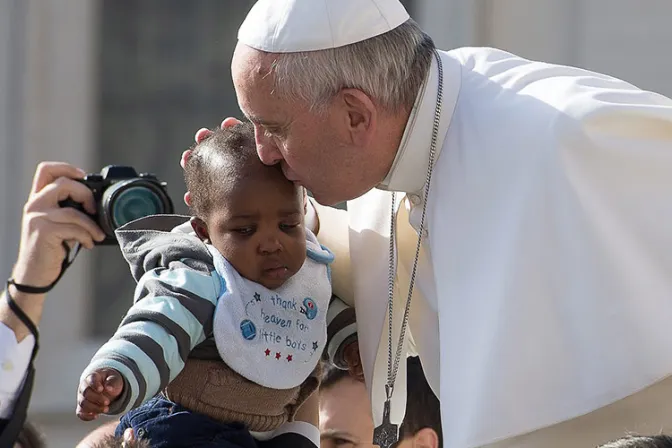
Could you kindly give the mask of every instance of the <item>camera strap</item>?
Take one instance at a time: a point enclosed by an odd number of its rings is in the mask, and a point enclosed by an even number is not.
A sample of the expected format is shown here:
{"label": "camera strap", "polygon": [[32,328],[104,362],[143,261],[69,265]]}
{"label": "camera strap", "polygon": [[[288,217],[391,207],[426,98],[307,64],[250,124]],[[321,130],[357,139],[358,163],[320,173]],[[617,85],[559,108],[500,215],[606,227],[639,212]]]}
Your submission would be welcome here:
{"label": "camera strap", "polygon": [[13,278],[10,278],[7,282],[7,286],[12,285],[20,292],[30,294],[43,294],[52,290],[60,280],[66,271],[70,266],[79,252],[81,246],[78,242],[72,250],[64,240],[62,244],[65,250],[66,254],[61,265],[61,270],[57,278],[50,284],[43,287],[39,287],[28,285],[19,284],[15,282]]}
{"label": "camera strap", "polygon": [[39,331],[36,325],[25,313],[14,300],[8,287],[12,285],[20,292],[28,294],[43,294],[51,290],[56,285],[73,262],[81,247],[78,242],[72,250],[64,241],[63,246],[66,252],[64,259],[61,265],[61,271],[56,279],[49,285],[41,287],[19,284],[15,282],[13,278],[7,280],[5,295],[9,308],[28,329],[34,337],[34,345],[22,389],[18,396],[12,412],[8,420],[0,420],[0,447],[11,446],[17,441],[27,417],[27,411],[33,389],[35,373],[34,363],[39,347]]}

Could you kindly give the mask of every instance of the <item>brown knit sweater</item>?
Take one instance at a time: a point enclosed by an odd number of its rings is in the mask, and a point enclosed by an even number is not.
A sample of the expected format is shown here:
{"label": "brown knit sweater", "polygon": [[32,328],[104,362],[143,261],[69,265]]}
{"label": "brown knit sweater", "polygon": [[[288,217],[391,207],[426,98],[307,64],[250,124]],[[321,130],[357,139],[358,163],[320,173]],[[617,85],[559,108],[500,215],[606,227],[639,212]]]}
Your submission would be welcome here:
{"label": "brown knit sweater", "polygon": [[320,363],[301,386],[284,390],[266,388],[250,381],[233,371],[222,360],[209,360],[189,358],[183,370],[163,391],[168,399],[194,411],[223,422],[241,422],[251,431],[261,432],[274,430],[284,423],[293,419],[297,409],[319,386]]}

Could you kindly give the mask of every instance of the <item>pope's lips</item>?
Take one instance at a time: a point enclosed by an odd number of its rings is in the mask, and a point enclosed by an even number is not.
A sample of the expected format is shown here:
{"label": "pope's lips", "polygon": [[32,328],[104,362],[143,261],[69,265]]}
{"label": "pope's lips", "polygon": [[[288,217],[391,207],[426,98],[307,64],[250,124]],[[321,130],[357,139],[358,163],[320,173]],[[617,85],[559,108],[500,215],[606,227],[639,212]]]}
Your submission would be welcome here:
{"label": "pope's lips", "polygon": [[296,184],[300,184],[300,180],[294,176],[292,176],[288,173],[288,169],[286,168],[284,164],[283,164],[281,168],[284,175],[289,181],[294,183]]}

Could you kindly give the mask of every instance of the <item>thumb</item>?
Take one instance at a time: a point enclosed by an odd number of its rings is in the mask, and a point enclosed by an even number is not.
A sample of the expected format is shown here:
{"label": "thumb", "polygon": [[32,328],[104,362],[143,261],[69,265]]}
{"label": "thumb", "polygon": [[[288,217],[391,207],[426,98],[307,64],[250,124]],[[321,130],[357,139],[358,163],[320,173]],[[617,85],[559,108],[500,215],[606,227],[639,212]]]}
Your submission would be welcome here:
{"label": "thumb", "polygon": [[112,399],[117,398],[122,392],[124,384],[123,378],[121,376],[118,372],[113,372],[108,375],[105,380],[105,391],[106,395]]}
{"label": "thumb", "polygon": [[102,393],[104,389],[103,386],[103,375],[99,371],[95,371],[86,377],[85,381],[86,385],[98,393]]}
{"label": "thumb", "polygon": [[123,436],[123,441],[126,443],[134,442],[135,440],[135,434],[133,428],[128,428],[124,431]]}

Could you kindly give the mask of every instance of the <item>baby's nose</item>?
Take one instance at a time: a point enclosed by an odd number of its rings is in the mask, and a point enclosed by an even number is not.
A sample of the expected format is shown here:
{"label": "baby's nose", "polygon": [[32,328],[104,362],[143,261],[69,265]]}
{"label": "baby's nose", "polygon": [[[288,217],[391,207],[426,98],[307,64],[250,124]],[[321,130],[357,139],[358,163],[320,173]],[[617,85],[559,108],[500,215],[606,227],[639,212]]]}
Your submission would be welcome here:
{"label": "baby's nose", "polygon": [[267,254],[279,252],[283,248],[278,237],[274,235],[270,235],[261,241],[259,249],[262,254]]}

